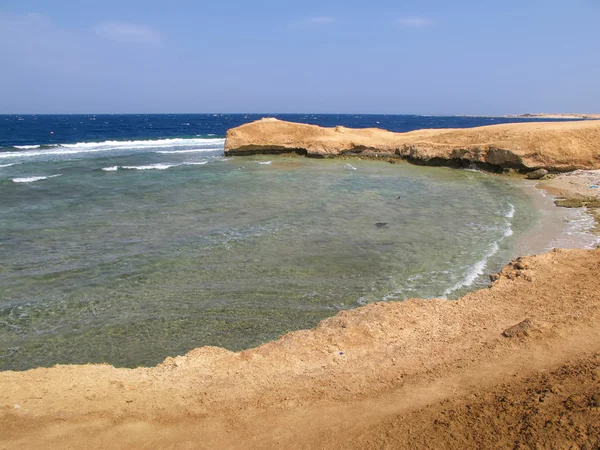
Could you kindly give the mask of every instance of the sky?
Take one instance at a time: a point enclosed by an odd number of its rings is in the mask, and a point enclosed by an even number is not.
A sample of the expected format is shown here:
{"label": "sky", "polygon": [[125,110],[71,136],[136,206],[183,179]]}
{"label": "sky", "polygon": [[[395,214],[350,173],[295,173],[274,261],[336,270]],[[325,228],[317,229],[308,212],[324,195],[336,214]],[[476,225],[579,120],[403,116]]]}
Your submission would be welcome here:
{"label": "sky", "polygon": [[600,0],[505,0],[501,1],[397,0],[305,0],[301,1],[269,0],[169,0],[0,0],[0,113],[246,113],[346,113],[503,115],[533,112],[579,112],[600,113]]}

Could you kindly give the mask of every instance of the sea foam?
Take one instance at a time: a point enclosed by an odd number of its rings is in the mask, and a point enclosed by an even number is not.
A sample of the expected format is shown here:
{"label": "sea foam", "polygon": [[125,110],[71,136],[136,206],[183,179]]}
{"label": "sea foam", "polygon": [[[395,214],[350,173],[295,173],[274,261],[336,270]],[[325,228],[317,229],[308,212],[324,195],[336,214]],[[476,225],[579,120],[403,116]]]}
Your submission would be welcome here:
{"label": "sea foam", "polygon": [[121,166],[122,169],[131,170],[164,170],[175,166],[178,164],[172,164],[159,163],[155,164],[139,166]]}
{"label": "sea foam", "polygon": [[168,163],[159,163],[147,165],[135,166],[116,166],[106,167],[101,170],[108,172],[113,172],[119,169],[130,170],[165,170],[174,167],[186,166],[199,165],[204,165],[208,163],[208,161],[189,161],[191,162],[175,163],[170,164]]}
{"label": "sea foam", "polygon": [[11,180],[15,183],[29,183],[38,181],[45,180],[62,176],[62,174],[55,174],[57,175],[45,176],[34,176],[28,177],[14,178]]}
{"label": "sea foam", "polygon": [[515,209],[514,205],[509,203],[509,210],[505,215],[506,218],[513,218],[515,214]]}
{"label": "sea foam", "polygon": [[466,276],[460,281],[451,287],[445,290],[443,294],[445,297],[451,294],[461,288],[469,286],[474,283],[477,278],[484,273],[485,268],[489,259],[499,251],[499,247],[498,242],[494,242],[490,247],[490,248],[483,258],[478,261],[472,266],[468,269]]}
{"label": "sea foam", "polygon": [[[73,144],[62,144],[48,148],[42,148],[39,146],[28,146],[29,150],[21,146],[22,151],[0,152],[0,159],[17,158],[25,158],[41,156],[57,156],[70,155],[99,152],[130,151],[135,151],[168,149],[173,152],[182,149],[187,149],[197,151],[214,152],[223,151],[220,146],[224,145],[225,140],[221,138],[201,139],[192,138],[188,139],[180,138],[172,138],[174,139],[123,141],[85,142]],[[193,146],[193,150],[188,148]]]}

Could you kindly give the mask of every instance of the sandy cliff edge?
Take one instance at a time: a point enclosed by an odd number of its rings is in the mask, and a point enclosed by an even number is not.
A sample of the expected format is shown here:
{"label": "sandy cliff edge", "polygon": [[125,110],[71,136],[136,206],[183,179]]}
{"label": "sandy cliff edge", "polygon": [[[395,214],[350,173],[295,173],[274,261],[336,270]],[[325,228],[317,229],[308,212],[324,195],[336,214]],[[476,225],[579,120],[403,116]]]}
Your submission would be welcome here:
{"label": "sandy cliff edge", "polygon": [[413,163],[439,165],[461,165],[478,164],[494,170],[515,169],[526,171],[543,168],[553,171],[569,171],[577,169],[600,169],[600,121],[538,122],[504,124],[462,129],[430,129],[401,133],[395,133],[376,128],[356,129],[342,127],[328,128],[312,125],[288,122],[272,118],[268,118],[239,126],[228,131],[225,146],[225,155],[243,155],[263,153],[288,153],[295,152],[314,157],[352,156],[405,159]]}
{"label": "sandy cliff edge", "polygon": [[[154,368],[116,369],[107,365],[66,366],[0,373],[0,448],[76,448],[163,448],[407,448],[434,448],[442,442],[446,448],[466,448],[472,445],[503,447],[519,439],[532,445],[550,439],[547,449],[557,442],[597,443],[600,438],[600,409],[591,406],[600,390],[600,249],[560,251],[517,259],[503,269],[490,288],[474,292],[458,300],[411,300],[401,303],[379,303],[337,314],[312,330],[289,333],[278,340],[240,353],[207,347],[168,360]],[[552,385],[544,373],[559,377]],[[480,414],[492,417],[492,422],[480,421]],[[566,401],[574,402],[572,414],[565,406]],[[539,403],[540,392],[548,397],[545,404]],[[518,414],[528,414],[526,424]],[[573,373],[563,371],[566,363]],[[579,425],[588,431],[579,434]]]}

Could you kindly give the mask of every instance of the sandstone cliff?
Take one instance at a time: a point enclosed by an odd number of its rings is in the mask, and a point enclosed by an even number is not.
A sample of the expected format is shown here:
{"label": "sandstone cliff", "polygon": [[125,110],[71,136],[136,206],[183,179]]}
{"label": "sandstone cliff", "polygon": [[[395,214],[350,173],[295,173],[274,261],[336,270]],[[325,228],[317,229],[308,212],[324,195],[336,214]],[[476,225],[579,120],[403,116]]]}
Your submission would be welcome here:
{"label": "sandstone cliff", "polygon": [[553,171],[568,171],[578,169],[600,169],[600,121],[544,122],[505,124],[463,129],[432,129],[401,133],[395,133],[375,128],[353,129],[343,127],[325,128],[314,125],[294,123],[268,118],[228,130],[225,146],[225,155],[296,153],[314,157],[352,156],[394,159],[403,159],[419,164],[461,166],[476,164],[492,170],[498,170],[511,168],[526,171],[543,168]]}

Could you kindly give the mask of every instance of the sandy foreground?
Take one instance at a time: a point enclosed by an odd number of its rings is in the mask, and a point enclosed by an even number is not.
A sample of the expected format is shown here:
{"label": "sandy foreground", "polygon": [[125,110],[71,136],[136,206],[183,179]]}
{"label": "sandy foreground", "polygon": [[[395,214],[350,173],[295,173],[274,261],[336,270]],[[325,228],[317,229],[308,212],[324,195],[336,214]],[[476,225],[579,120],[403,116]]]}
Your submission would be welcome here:
{"label": "sandy foreground", "polygon": [[539,256],[522,258],[506,267],[491,287],[470,294],[457,301],[435,300],[412,300],[401,303],[380,303],[341,313],[322,322],[315,330],[290,333],[277,341],[238,354],[215,348],[196,349],[185,356],[170,358],[156,368],[118,369],[105,365],[71,366],[0,373],[0,448],[419,448],[514,447],[516,442],[524,447],[561,448],[600,444],[600,249],[592,250],[558,250]]}
{"label": "sandy foreground", "polygon": [[[238,354],[214,347],[199,348],[183,356],[169,358],[155,368],[117,369],[109,365],[59,366],[19,372],[0,372],[0,449],[55,448],[203,448],[208,449],[251,448],[322,448],[326,449],[435,448],[598,448],[600,444],[600,248],[593,250],[560,250],[514,260],[494,277],[489,288],[473,292],[456,301],[439,299],[371,304],[325,320],[315,329],[289,333],[278,340]],[[592,186],[600,170],[564,173],[537,185],[565,198],[586,198],[600,195]]]}

